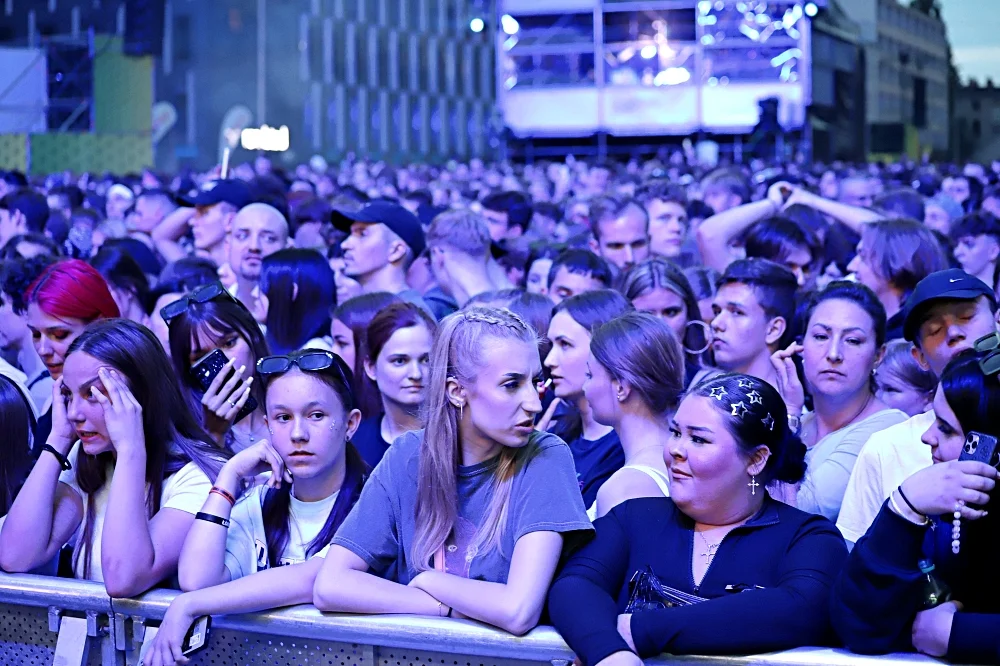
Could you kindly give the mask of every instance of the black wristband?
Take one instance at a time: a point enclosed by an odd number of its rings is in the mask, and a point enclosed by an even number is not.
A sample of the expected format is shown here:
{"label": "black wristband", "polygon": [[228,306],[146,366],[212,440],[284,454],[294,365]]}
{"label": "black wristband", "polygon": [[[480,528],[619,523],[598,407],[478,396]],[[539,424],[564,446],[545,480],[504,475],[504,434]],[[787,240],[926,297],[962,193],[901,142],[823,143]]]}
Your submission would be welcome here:
{"label": "black wristband", "polygon": [[927,517],[926,515],[918,510],[907,497],[903,491],[901,484],[897,489],[900,496],[903,500],[906,505],[915,513],[919,516],[926,519]]}
{"label": "black wristband", "polygon": [[51,453],[58,461],[62,470],[67,471],[72,470],[72,465],[66,456],[62,454],[48,443],[42,445],[41,450]]}
{"label": "black wristband", "polygon": [[200,512],[195,515],[197,520],[201,520],[217,524],[227,528],[230,526],[230,520],[217,515]]}

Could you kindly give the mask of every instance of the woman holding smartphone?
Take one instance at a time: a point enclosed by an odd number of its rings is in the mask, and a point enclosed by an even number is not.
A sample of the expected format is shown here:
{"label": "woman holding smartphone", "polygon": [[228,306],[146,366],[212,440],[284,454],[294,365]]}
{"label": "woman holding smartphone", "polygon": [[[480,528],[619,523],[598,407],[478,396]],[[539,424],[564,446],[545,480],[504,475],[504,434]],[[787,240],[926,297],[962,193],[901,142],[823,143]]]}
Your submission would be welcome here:
{"label": "woman holding smartphone", "polygon": [[547,590],[562,552],[592,530],[581,499],[570,454],[564,443],[554,436],[534,430],[534,420],[542,408],[534,380],[541,372],[536,333],[509,310],[473,307],[447,317],[441,324],[432,350],[427,389],[427,422],[425,431],[408,433],[396,440],[370,478],[358,502],[334,538],[315,585],[314,602],[320,610],[359,613],[401,613],[472,618],[517,634],[524,634],[538,623]]}
{"label": "woman holding smartphone", "polygon": [[[217,443],[237,453],[268,437],[263,410],[263,393],[254,374],[257,359],[267,356],[268,348],[263,333],[251,313],[218,282],[212,282],[197,288],[178,300],[162,308],[161,315],[169,327],[170,355],[179,378],[188,388],[192,407],[202,417],[205,428]],[[248,414],[244,409],[252,397],[258,407]],[[226,358],[220,368],[218,362],[223,358],[209,356],[218,349]],[[199,362],[209,362],[211,366],[198,371]]]}
{"label": "woman holding smartphone", "polygon": [[174,576],[182,544],[203,498],[222,465],[224,457],[189,411],[160,343],[148,329],[127,319],[112,319],[94,323],[75,339],[67,352],[64,370],[53,390],[53,428],[0,533],[0,567],[9,572],[28,572],[51,560],[76,534],[71,561],[75,578],[104,582],[109,596],[133,597]]}
{"label": "woman holding smartphone", "polygon": [[[272,438],[240,453],[224,466],[184,544],[179,565],[181,589],[189,590],[172,601],[144,662],[149,666],[167,666],[178,662],[188,629],[198,616],[263,610],[280,606],[311,602],[314,581],[327,545],[360,495],[368,470],[349,441],[360,420],[360,412],[355,408],[349,369],[340,358],[327,351],[307,350],[284,356],[269,356],[260,361],[257,369],[266,386],[267,416]],[[269,484],[256,487],[233,505],[230,499],[238,496],[243,480],[270,470]]]}
{"label": "woman holding smartphone", "polygon": [[[998,514],[992,501],[998,479],[996,455],[988,456],[989,448],[1000,434],[996,418],[1000,405],[997,359],[969,351],[955,358],[944,371],[932,404],[935,420],[921,439],[930,448],[934,464],[908,477],[892,494],[865,535],[858,540],[833,590],[832,621],[839,637],[849,649],[866,655],[913,650],[957,664],[996,664],[1000,655],[1000,577],[997,573]],[[928,575],[920,560],[933,564],[932,575],[950,588],[950,599],[928,599]],[[979,433],[980,458],[990,460],[990,464],[961,458],[969,433]]]}

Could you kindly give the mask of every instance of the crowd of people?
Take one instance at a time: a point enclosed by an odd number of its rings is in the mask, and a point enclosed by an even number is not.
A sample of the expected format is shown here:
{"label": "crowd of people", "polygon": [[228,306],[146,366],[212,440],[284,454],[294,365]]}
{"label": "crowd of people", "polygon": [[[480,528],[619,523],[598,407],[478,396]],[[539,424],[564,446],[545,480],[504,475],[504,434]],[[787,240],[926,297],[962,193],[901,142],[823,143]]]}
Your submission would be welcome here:
{"label": "crowd of people", "polygon": [[[148,666],[186,663],[182,641],[197,617],[312,603],[322,611],[466,618],[521,636],[543,621],[555,626],[585,666],[634,665],[655,654],[745,654],[812,646],[842,646],[859,653],[914,651],[964,664],[1000,661],[1000,576],[990,564],[1000,542],[991,505],[999,458],[984,452],[1000,433],[1000,324],[1000,165],[746,165],[707,169],[678,154],[624,164],[565,161],[525,165],[462,163],[400,167],[350,158],[334,166],[317,157],[289,172],[261,158],[227,173],[26,176],[0,172],[0,569],[99,581],[113,597],[133,597],[155,587],[180,588],[145,658]],[[951,594],[930,604],[925,589],[932,582]]]}

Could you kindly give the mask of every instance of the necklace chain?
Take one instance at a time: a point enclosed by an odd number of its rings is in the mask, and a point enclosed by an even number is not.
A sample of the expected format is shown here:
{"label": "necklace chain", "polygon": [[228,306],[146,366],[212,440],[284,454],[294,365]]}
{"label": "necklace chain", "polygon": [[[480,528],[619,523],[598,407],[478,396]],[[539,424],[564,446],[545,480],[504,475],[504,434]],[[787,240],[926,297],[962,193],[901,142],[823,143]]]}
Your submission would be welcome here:
{"label": "necklace chain", "polygon": [[707,550],[700,555],[705,558],[710,564],[715,556],[721,544],[722,540],[714,544],[709,542],[704,532],[698,532],[698,534],[704,543]]}

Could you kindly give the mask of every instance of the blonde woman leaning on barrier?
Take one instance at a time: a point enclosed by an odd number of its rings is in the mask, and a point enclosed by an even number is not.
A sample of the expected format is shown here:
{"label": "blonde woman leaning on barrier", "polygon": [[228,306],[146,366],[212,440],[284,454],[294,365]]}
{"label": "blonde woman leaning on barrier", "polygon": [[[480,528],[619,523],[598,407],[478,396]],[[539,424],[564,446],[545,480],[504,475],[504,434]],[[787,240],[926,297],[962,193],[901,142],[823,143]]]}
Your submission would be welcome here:
{"label": "blonde woman leaning on barrier", "polygon": [[534,419],[542,409],[534,382],[541,369],[535,332],[520,318],[506,310],[474,307],[443,320],[432,350],[427,394],[428,420],[424,432],[408,433],[397,440],[374,471],[357,504],[336,535],[316,582],[314,604],[322,610],[361,613],[399,613],[473,618],[519,635],[535,627],[562,551],[592,530],[582,503],[568,446],[556,437],[533,430]]}

